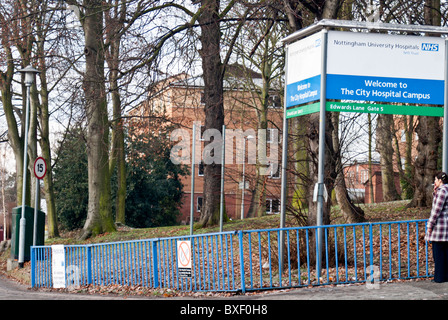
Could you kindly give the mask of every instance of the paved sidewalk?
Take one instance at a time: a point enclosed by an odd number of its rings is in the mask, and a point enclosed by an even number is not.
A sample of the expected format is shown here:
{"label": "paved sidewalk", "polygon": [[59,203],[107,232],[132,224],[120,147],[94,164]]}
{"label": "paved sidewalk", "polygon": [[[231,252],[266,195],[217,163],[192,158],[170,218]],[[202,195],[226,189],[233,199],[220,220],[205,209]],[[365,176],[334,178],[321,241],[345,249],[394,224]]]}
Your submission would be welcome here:
{"label": "paved sidewalk", "polygon": [[448,300],[448,283],[435,283],[430,280],[421,280],[417,281],[409,280],[399,282],[382,282],[377,289],[373,288],[369,289],[365,284],[339,285],[331,287],[324,287],[302,288],[291,290],[286,290],[283,292],[267,292],[262,295],[245,295],[242,299],[259,300],[257,299],[270,300]]}
{"label": "paved sidewalk", "polygon": [[448,283],[435,283],[430,280],[411,280],[387,282],[380,282],[377,289],[373,288],[369,289],[365,284],[359,284],[328,286],[280,290],[259,292],[255,294],[250,292],[229,297],[215,296],[201,296],[197,297],[193,296],[171,297],[167,298],[163,297],[157,297],[131,296],[122,297],[111,295],[84,295],[71,293],[51,292],[46,292],[30,290],[27,286],[22,285],[9,280],[0,275],[0,300],[21,300],[25,299],[42,300],[118,300],[153,300],[164,301],[181,300],[212,301],[220,300],[229,302],[238,300],[245,301],[267,300],[274,301],[297,300],[448,300]]}

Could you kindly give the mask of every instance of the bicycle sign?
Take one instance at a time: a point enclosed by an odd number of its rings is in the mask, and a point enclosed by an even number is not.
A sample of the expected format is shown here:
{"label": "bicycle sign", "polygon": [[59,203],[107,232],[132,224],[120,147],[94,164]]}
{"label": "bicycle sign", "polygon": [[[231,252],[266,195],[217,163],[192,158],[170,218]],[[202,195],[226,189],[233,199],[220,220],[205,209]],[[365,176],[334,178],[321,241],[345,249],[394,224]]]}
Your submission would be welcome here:
{"label": "bicycle sign", "polygon": [[46,162],[44,158],[40,157],[39,157],[35,160],[34,165],[34,174],[37,179],[43,179],[46,174],[47,168]]}

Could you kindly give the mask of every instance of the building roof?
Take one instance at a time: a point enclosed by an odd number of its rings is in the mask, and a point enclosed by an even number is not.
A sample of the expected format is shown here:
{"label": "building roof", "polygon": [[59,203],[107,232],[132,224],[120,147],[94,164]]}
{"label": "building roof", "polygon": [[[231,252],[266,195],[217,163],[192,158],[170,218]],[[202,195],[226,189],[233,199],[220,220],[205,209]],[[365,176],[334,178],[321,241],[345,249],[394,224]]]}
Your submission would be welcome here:
{"label": "building roof", "polygon": [[[248,79],[251,79],[253,84],[257,86],[262,86],[262,75],[242,65],[235,63],[236,64],[231,64],[226,67],[226,75],[224,78],[224,89],[228,90],[233,89],[242,89],[247,88],[248,84]],[[204,87],[204,81],[202,75],[198,75],[184,78],[177,81],[171,82],[170,85],[176,87],[195,87],[200,88]]]}

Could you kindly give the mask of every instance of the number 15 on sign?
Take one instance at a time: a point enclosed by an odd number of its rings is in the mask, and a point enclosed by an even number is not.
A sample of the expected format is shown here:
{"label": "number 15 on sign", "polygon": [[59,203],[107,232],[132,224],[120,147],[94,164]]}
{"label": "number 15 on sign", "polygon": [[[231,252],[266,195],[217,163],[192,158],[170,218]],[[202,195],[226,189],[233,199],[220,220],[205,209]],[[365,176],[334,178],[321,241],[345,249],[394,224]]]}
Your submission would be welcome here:
{"label": "number 15 on sign", "polygon": [[43,179],[46,173],[47,169],[47,167],[45,159],[41,157],[39,157],[35,160],[34,165],[34,174],[37,179]]}

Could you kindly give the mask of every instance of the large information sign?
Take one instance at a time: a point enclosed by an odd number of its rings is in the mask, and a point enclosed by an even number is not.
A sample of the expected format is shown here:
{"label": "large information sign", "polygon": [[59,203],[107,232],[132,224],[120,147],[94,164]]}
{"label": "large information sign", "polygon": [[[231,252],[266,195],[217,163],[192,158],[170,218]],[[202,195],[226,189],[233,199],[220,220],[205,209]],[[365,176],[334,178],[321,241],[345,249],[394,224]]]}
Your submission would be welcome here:
{"label": "large information sign", "polygon": [[[332,100],[326,103],[326,111],[338,111],[443,116],[444,91],[445,42],[444,38],[357,32],[328,31],[326,62],[326,99]],[[322,31],[289,45],[288,50],[287,71],[286,110],[288,118],[319,111],[321,61],[322,54],[319,47]]]}

